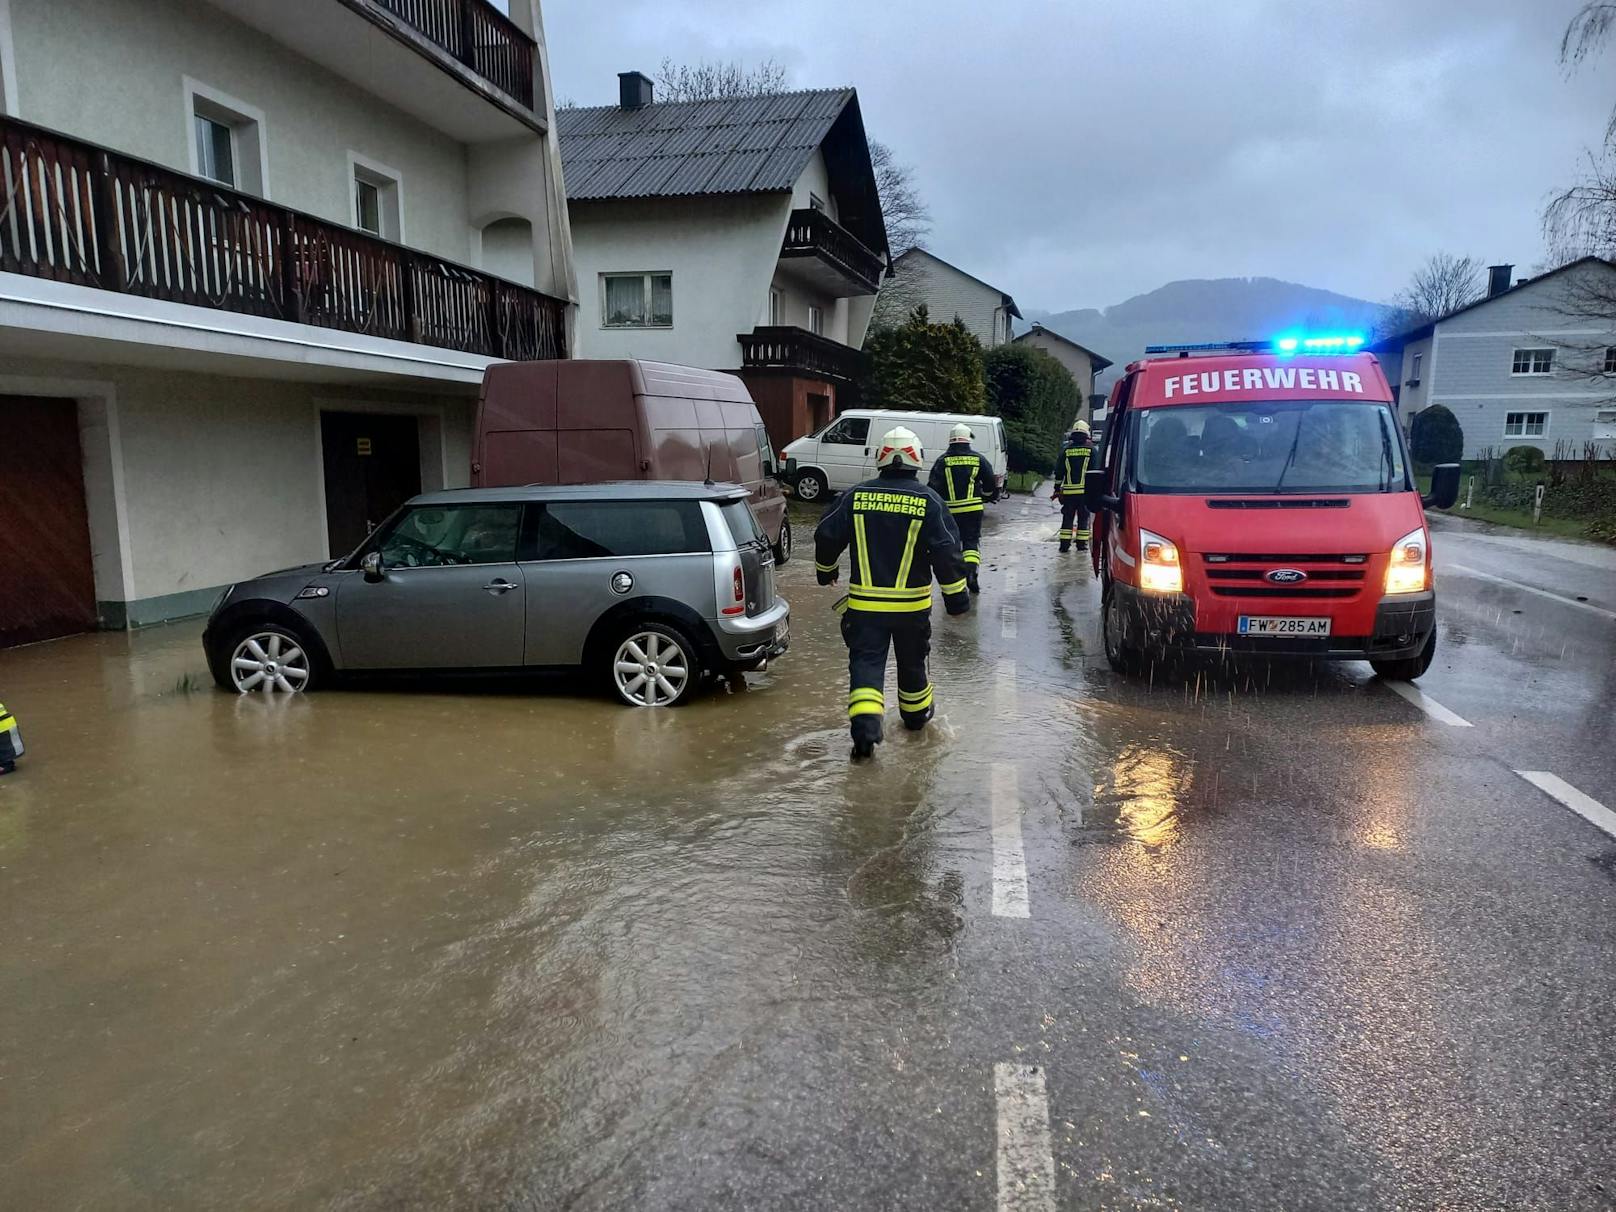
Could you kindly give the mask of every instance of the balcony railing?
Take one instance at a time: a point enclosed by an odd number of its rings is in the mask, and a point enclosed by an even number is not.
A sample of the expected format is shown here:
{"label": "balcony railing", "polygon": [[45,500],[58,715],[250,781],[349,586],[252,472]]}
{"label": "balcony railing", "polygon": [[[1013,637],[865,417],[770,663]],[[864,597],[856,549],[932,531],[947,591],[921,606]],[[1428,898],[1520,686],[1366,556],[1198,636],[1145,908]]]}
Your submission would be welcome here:
{"label": "balcony railing", "polygon": [[513,360],[565,357],[564,302],[537,291],[209,182],[0,116],[0,270],[149,298],[276,319]]}
{"label": "balcony railing", "polygon": [[742,368],[780,370],[843,381],[853,381],[862,376],[866,360],[863,352],[798,327],[788,326],[760,326],[749,333],[737,334],[742,348]]}
{"label": "balcony railing", "polygon": [[485,0],[374,0],[382,8],[395,15],[467,67],[531,110],[534,106],[534,80],[535,42],[519,27]]}
{"label": "balcony railing", "polygon": [[791,213],[782,250],[782,258],[816,257],[827,263],[853,282],[866,288],[862,293],[873,294],[878,293],[883,265],[881,257],[821,210],[809,208],[795,210]]}

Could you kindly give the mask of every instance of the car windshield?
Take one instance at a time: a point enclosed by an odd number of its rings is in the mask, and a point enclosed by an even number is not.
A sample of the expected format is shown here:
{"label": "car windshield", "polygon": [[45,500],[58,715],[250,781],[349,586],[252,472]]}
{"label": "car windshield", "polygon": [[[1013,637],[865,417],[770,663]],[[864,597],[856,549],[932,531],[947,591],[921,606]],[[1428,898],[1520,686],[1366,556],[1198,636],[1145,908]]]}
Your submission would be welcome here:
{"label": "car windshield", "polygon": [[1244,492],[1277,493],[1328,491],[1350,493],[1394,491],[1405,488],[1403,456],[1392,415],[1386,405],[1336,402],[1268,402],[1258,403],[1158,407],[1139,411],[1134,478],[1143,491],[1194,493]]}

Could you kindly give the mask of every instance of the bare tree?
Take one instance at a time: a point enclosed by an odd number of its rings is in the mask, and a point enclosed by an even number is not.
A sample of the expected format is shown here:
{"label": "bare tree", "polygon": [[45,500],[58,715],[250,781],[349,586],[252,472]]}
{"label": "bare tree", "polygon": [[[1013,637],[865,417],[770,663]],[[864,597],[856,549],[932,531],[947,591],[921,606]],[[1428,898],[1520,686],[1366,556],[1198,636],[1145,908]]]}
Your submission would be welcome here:
{"label": "bare tree", "polygon": [[889,146],[879,141],[871,141],[869,148],[885,222],[890,251],[895,258],[918,244],[931,229],[931,215],[916,186],[912,167],[899,161]]}
{"label": "bare tree", "polygon": [[676,64],[669,58],[663,58],[656,84],[658,101],[679,102],[758,96],[786,91],[790,80],[786,68],[773,59],[767,59],[750,69],[735,61],[700,61],[690,64]]}
{"label": "bare tree", "polygon": [[1428,258],[1413,274],[1407,286],[1392,301],[1393,306],[1402,312],[1411,326],[1430,322],[1474,301],[1482,294],[1482,264],[1473,257],[1456,257],[1443,251]]}
{"label": "bare tree", "polygon": [[[1605,132],[1604,147],[1586,153],[1586,167],[1582,179],[1555,194],[1544,209],[1543,228],[1551,259],[1557,265],[1592,253],[1608,260],[1616,257],[1616,108],[1613,112]],[[1568,73],[1576,70],[1585,60],[1599,53],[1616,33],[1616,2],[1586,2],[1568,24],[1561,43],[1560,60]]]}

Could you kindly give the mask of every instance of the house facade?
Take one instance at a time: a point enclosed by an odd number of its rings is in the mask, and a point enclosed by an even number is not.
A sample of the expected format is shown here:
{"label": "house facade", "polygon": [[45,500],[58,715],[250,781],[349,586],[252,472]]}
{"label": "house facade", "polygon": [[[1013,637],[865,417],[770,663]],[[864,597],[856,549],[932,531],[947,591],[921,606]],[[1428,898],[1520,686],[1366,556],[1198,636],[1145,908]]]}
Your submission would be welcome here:
{"label": "house facade", "polygon": [[893,261],[893,273],[883,288],[877,307],[876,324],[897,325],[916,307],[924,304],[933,322],[948,322],[958,317],[987,349],[1013,340],[1013,321],[1022,318],[1012,296],[922,248],[911,248]]}
{"label": "house facade", "polygon": [[778,447],[829,422],[843,393],[862,373],[861,345],[886,261],[886,234],[856,93],[848,88],[700,102],[656,103],[653,82],[639,73],[623,73],[618,105],[564,110],[558,118],[579,293],[578,354],[590,358],[643,358],[736,372],[745,380]]}
{"label": "house facade", "polygon": [[0,0],[0,498],[12,551],[0,595],[0,645],[86,629],[144,624],[205,611],[224,585],[266,569],[344,555],[398,502],[415,491],[466,482],[480,373],[492,360],[566,355],[576,294],[553,122],[550,80],[538,0],[513,0],[509,16],[480,0]]}
{"label": "house facade", "polygon": [[1397,389],[1399,412],[1406,425],[1421,410],[1440,403],[1452,411],[1464,430],[1464,458],[1475,458],[1488,448],[1500,453],[1514,446],[1534,446],[1553,456],[1557,448],[1580,458],[1587,443],[1599,443],[1603,458],[1616,458],[1616,320],[1611,319],[1608,301],[1616,298],[1616,266],[1591,256],[1535,278],[1510,283],[1511,265],[1492,266],[1489,294],[1437,321],[1371,345]]}
{"label": "house facade", "polygon": [[1053,357],[1067,369],[1077,386],[1089,421],[1095,421],[1096,379],[1098,374],[1113,365],[1112,361],[1061,335],[1035,322],[1029,331],[1013,339],[1016,343],[1039,349]]}

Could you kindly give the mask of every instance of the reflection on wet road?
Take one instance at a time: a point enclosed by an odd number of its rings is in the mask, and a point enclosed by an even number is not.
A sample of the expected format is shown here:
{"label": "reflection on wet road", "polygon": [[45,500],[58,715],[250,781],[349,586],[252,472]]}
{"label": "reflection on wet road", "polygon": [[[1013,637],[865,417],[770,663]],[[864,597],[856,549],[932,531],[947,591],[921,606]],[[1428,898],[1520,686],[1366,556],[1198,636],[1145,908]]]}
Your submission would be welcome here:
{"label": "reflection on wet road", "polygon": [[[1515,771],[1549,772],[1601,806],[1616,803],[1616,624],[1493,580],[1443,573],[1439,661],[1420,687],[1473,727],[1449,727],[1376,681],[1364,665],[1160,669],[1128,682],[1104,666],[1086,556],[1057,554],[1048,502],[991,511],[979,610],[933,623],[937,725],[918,737],[896,729],[868,767],[846,762],[844,653],[829,602],[801,557],[780,575],[795,610],[793,651],[767,674],[673,712],[629,711],[570,687],[417,685],[262,701],[212,691],[191,625],[0,653],[0,685],[28,731],[29,761],[0,787],[0,1188],[15,1207],[672,1208],[1609,1208],[1616,1204],[1616,839]],[[1601,553],[1443,531],[1437,560],[1600,602]]]}

